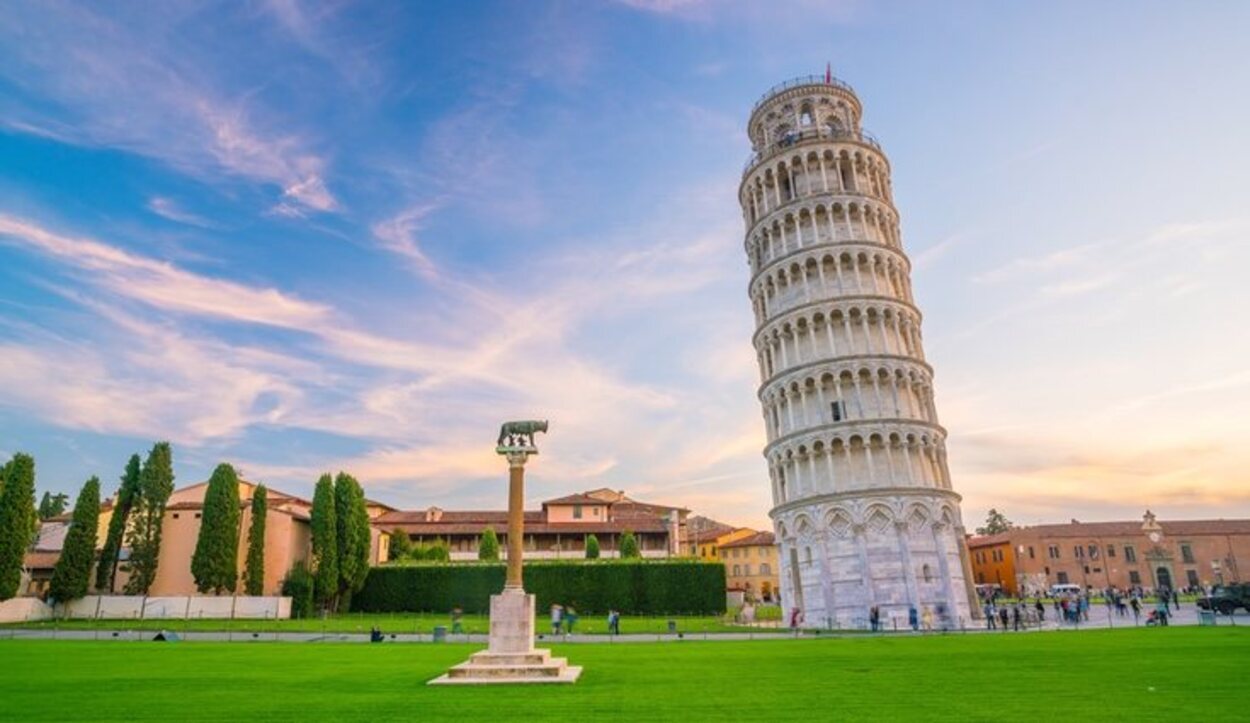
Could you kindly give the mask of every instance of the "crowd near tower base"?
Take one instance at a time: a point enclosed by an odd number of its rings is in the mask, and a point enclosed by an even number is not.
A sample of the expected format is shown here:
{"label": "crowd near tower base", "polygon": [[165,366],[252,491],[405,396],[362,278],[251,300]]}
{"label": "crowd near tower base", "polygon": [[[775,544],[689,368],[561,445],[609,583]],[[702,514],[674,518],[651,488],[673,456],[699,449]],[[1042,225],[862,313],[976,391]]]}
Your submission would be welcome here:
{"label": "crowd near tower base", "polygon": [[[534,648],[535,618],[535,596],[524,591],[522,571],[524,519],[523,513],[524,466],[530,454],[538,454],[533,442],[533,432],[546,430],[546,423],[514,422],[503,425],[497,451],[508,460],[510,472],[509,495],[507,574],[504,590],[490,599],[489,641],[487,650],[473,654],[467,662],[454,666],[445,674],[430,681],[431,685],[451,685],[575,683],[581,675],[582,667],[568,665],[565,659],[551,657],[549,650]],[[505,436],[511,425],[517,425],[521,431]]]}
{"label": "crowd near tower base", "polygon": [[756,102],[747,125],[753,149],[738,192],[746,226],[745,249],[751,271],[749,293],[756,321],[754,343],[761,375],[760,394],[768,442],[765,448],[774,504],[771,513],[780,549],[782,598],[792,622],[814,627],[903,627],[917,620],[932,620],[935,626],[956,628],[975,616],[959,497],[952,488],[946,461],[945,432],[937,420],[931,369],[924,356],[920,331],[921,315],[912,294],[909,259],[902,249],[899,214],[893,204],[890,164],[879,143],[860,128],[862,105],[853,90],[827,72],[777,85]]}

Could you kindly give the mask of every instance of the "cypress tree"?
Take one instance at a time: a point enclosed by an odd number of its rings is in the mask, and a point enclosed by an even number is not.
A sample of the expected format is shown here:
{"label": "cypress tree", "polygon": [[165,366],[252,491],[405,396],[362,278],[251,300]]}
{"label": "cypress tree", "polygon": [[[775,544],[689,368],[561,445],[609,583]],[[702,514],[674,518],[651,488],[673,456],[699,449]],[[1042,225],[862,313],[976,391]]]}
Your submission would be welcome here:
{"label": "cypress tree", "polygon": [[234,592],[237,579],[240,508],[237,473],[230,464],[222,463],[217,466],[210,479],[204,498],[201,522],[196,548],[191,561],[191,569],[199,592],[220,594],[224,591]]}
{"label": "cypress tree", "polygon": [[262,484],[256,487],[253,493],[251,508],[251,518],[244,582],[245,594],[253,596],[264,595],[264,572],[265,534],[267,510],[267,488]]}
{"label": "cypress tree", "polygon": [[32,528],[37,522],[34,497],[35,489],[35,473],[33,457],[23,453],[17,453],[5,467],[3,488],[0,492],[0,601],[14,597],[18,591],[25,552],[32,540]]}
{"label": "cypress tree", "polygon": [[155,581],[159,560],[163,519],[166,504],[173,489],[172,451],[168,442],[160,442],[154,445],[141,469],[139,491],[134,509],[135,517],[128,539],[131,550],[130,564],[131,575],[125,588],[125,593],[146,595]]}
{"label": "cypress tree", "polygon": [[590,534],[586,537],[585,544],[585,559],[598,559],[600,556],[600,547],[597,538],[594,534]]}
{"label": "cypress tree", "polygon": [[138,454],[133,454],[127,464],[110,518],[106,539],[101,551],[100,560],[97,567],[96,588],[101,591],[112,593],[121,545],[127,526],[127,521],[139,493],[141,468],[141,461]]}
{"label": "cypress tree", "polygon": [[620,557],[625,559],[642,557],[636,540],[632,531],[626,530],[622,534],[620,542]]}
{"label": "cypress tree", "polygon": [[100,486],[98,478],[93,476],[84,485],[76,501],[71,522],[64,541],[61,554],[55,566],[49,588],[49,597],[58,602],[67,602],[87,595],[95,553],[100,505]]}
{"label": "cypress tree", "polygon": [[482,534],[479,541],[478,552],[478,559],[481,561],[498,561],[500,557],[500,546],[498,537],[493,528],[487,527]]}
{"label": "cypress tree", "polygon": [[52,506],[52,500],[50,492],[45,491],[38,505],[38,518],[42,521],[46,520],[54,514],[51,512]]}
{"label": "cypress tree", "polygon": [[371,542],[369,520],[363,490],[355,478],[343,471],[336,476],[334,486],[339,578],[336,606],[343,611],[349,607],[351,595],[362,586],[367,575]]}
{"label": "cypress tree", "polygon": [[314,594],[317,601],[324,606],[332,601],[336,593],[339,576],[337,559],[338,549],[333,480],[329,474],[323,474],[316,484],[311,516],[312,547],[314,571]]}
{"label": "cypress tree", "polygon": [[407,533],[399,529],[395,529],[389,535],[389,560],[397,560],[405,558],[409,556],[412,550],[411,540]]}

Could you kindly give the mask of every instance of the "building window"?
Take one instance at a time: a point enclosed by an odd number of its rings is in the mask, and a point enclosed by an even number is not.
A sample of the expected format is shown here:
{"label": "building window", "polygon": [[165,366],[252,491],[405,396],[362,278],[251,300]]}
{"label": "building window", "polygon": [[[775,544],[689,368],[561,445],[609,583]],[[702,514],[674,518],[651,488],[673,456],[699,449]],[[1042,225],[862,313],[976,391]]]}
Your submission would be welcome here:
{"label": "building window", "polygon": [[1131,570],[1129,573],[1129,578],[1130,584],[1135,585],[1141,585],[1141,580],[1139,572],[1135,570]]}
{"label": "building window", "polygon": [[1093,543],[1088,546],[1088,552],[1090,559],[1097,559],[1099,555],[1099,547]]}
{"label": "building window", "polygon": [[1196,570],[1190,569],[1186,571],[1188,585],[1191,587],[1197,587],[1201,584]]}
{"label": "building window", "polygon": [[812,555],[810,547],[805,547],[805,561],[809,566],[812,562]]}
{"label": "building window", "polygon": [[196,520],[197,519],[200,519],[202,515],[200,515],[202,514],[197,512],[194,516]]}
{"label": "building window", "polygon": [[1136,556],[1134,547],[1130,545],[1124,545],[1124,557],[1127,563],[1136,563]]}
{"label": "building window", "polygon": [[581,519],[583,515],[583,510],[582,505],[574,505],[573,512],[573,519]]}
{"label": "building window", "polygon": [[176,512],[172,514],[172,518],[174,519],[178,519],[180,518],[180,514]]}
{"label": "building window", "polygon": [[739,565],[734,565],[733,568],[733,575],[736,576],[740,576],[741,572],[740,567]]}
{"label": "building window", "polygon": [[1084,555],[1084,551],[1082,546],[1076,545],[1074,548],[1074,554],[1077,559],[1083,559]]}
{"label": "building window", "polygon": [[1060,551],[1058,546],[1054,545],[1050,545],[1048,548],[1048,557],[1051,559],[1060,559]]}
{"label": "building window", "polygon": [[1028,546],[1027,550],[1028,556],[1030,560],[1035,559],[1035,554],[1033,546]]}
{"label": "building window", "polygon": [[1057,580],[1058,584],[1069,584],[1069,579],[1067,573],[1063,571],[1057,572]]}
{"label": "building window", "polygon": [[771,575],[771,566],[767,563],[761,563],[759,570],[759,574],[763,576]]}
{"label": "building window", "polygon": [[932,582],[932,574],[930,566],[927,564],[922,565],[922,576],[925,583],[929,583]]}
{"label": "building window", "polygon": [[1115,545],[1107,544],[1107,554],[1110,559],[1116,557]]}
{"label": "building window", "polygon": [[1195,561],[1191,546],[1188,544],[1181,544],[1181,550],[1182,562],[1193,564]]}
{"label": "building window", "polygon": [[743,568],[744,570],[744,575],[746,576],[750,576],[751,574],[751,567],[749,564],[745,564]]}
{"label": "building window", "polygon": [[835,422],[843,421],[847,417],[845,408],[845,404],[842,400],[832,402],[831,406],[832,410],[832,421]]}

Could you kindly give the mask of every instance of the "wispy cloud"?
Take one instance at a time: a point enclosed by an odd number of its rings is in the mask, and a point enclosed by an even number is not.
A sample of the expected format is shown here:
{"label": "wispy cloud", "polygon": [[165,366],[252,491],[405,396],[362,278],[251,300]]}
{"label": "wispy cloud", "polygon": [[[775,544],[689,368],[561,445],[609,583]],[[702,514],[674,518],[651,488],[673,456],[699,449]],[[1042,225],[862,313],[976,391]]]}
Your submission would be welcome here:
{"label": "wispy cloud", "polygon": [[392,217],[374,224],[371,230],[383,249],[398,255],[408,261],[416,272],[427,279],[438,278],[438,269],[421,248],[417,235],[425,218],[441,206],[440,202],[435,201],[411,206]]}
{"label": "wispy cloud", "polygon": [[174,222],[208,229],[215,228],[215,224],[203,217],[185,210],[174,199],[158,196],[154,196],[148,200],[147,208],[153,213],[161,217]]}

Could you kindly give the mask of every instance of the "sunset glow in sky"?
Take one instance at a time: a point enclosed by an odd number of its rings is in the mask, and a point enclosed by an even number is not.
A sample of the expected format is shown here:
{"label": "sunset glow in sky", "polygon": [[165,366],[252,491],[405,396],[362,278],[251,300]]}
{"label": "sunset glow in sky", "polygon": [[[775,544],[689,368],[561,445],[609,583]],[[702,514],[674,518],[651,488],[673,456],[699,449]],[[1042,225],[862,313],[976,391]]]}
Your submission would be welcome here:
{"label": "sunset glow in sky", "polygon": [[128,456],[163,438],[174,443],[178,485],[204,480],[219,460],[286,492],[307,493],[322,470],[352,470],[372,497],[400,507],[502,508],[506,467],[492,450],[499,422],[515,417],[552,420],[528,475],[530,502],[603,485],[740,524],[765,526],[770,505],[737,186],[749,147],[743,126],[753,103],[772,84],[826,68],[855,88],[893,166],[893,181],[953,473],[970,524],[996,506],[1018,523],[1138,518],[1148,506],[1161,517],[1250,517],[1250,285],[1250,92],[1244,37],[1250,5],[1234,3],[935,3],[666,1],[473,3],[255,2],[14,3],[0,25],[0,452],[36,455],[39,489],[72,493],[94,473],[111,494]]}

